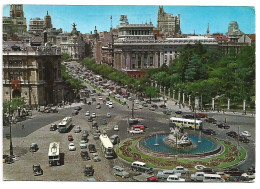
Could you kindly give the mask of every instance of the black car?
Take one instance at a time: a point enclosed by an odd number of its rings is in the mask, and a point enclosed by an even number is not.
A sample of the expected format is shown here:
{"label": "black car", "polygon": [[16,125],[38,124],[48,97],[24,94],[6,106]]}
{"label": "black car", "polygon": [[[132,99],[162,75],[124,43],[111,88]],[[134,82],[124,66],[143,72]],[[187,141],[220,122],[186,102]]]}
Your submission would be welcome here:
{"label": "black car", "polygon": [[72,114],[73,116],[78,115],[79,111],[77,110],[73,110]]}
{"label": "black car", "polygon": [[39,149],[38,144],[34,143],[33,142],[30,146],[29,151],[32,152],[37,152]]}
{"label": "black car", "polygon": [[33,167],[33,172],[34,176],[36,176],[43,175],[43,171],[40,166],[40,164],[34,164]]}
{"label": "black car", "polygon": [[204,120],[206,121],[206,122],[215,124],[217,121],[216,119],[212,118],[208,118]]}
{"label": "black car", "polygon": [[152,104],[151,107],[155,108],[159,108],[158,107],[156,104]]}
{"label": "black car", "polygon": [[88,142],[88,140],[87,136],[84,136],[84,134],[81,138],[82,141],[84,141]]}
{"label": "black car", "polygon": [[247,171],[250,175],[251,174],[255,173],[255,167],[253,166],[249,168],[248,167]]}
{"label": "black car", "polygon": [[79,106],[78,106],[73,109],[79,111],[82,109],[80,106]]}
{"label": "black car", "polygon": [[147,100],[146,102],[147,104],[151,104],[151,100]]}
{"label": "black car", "polygon": [[219,123],[221,124],[217,124],[218,129],[219,128],[228,129],[231,127],[225,123]]}
{"label": "black car", "polygon": [[181,116],[186,119],[194,119],[194,115],[188,114]]}
{"label": "black car", "polygon": [[57,124],[51,124],[50,129],[50,131],[54,131],[57,130]]}
{"label": "black car", "polygon": [[237,169],[239,168],[229,168],[225,170],[224,169],[224,173],[229,174],[231,176],[240,176],[245,172],[242,170]]}
{"label": "black car", "polygon": [[165,109],[166,107],[166,105],[163,104],[158,107],[163,108]]}
{"label": "black car", "polygon": [[89,144],[88,149],[89,147],[89,152],[91,153],[95,153],[96,151],[95,145],[93,144]]}
{"label": "black car", "polygon": [[81,156],[84,161],[90,160],[90,158],[87,151],[84,149],[82,149],[81,152]]}
{"label": "black car", "polygon": [[238,141],[245,143],[249,143],[250,141],[246,136],[240,135],[238,139],[240,140]]}
{"label": "black car", "polygon": [[106,101],[110,101],[110,98],[108,97],[106,97]]}
{"label": "black car", "polygon": [[87,176],[93,176],[94,172],[93,166],[91,165],[86,165],[84,169],[84,175]]}
{"label": "black car", "polygon": [[174,113],[178,114],[182,114],[182,111],[177,111]]}
{"label": "black car", "polygon": [[206,130],[202,130],[202,133],[209,135],[216,135],[215,131],[211,129],[204,129]]}
{"label": "black car", "polygon": [[230,131],[226,133],[226,135],[231,137],[236,138],[238,137],[238,134],[234,131]]}

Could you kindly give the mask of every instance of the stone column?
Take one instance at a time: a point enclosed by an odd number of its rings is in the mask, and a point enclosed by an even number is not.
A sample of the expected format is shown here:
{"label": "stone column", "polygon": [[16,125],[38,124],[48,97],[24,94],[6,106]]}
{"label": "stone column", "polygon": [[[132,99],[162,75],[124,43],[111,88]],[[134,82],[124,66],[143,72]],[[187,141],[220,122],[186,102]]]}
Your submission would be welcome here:
{"label": "stone column", "polygon": [[230,99],[228,99],[227,111],[228,110],[230,109]]}
{"label": "stone column", "polygon": [[175,100],[175,90],[173,90],[173,100]]}
{"label": "stone column", "polygon": [[170,87],[168,90],[168,97],[170,97]]}
{"label": "stone column", "polygon": [[191,95],[188,96],[189,100],[189,107],[191,104]]}
{"label": "stone column", "polygon": [[126,69],[130,69],[130,56],[128,52],[126,55]]}
{"label": "stone column", "polygon": [[247,110],[246,109],[246,100],[243,100],[243,111]]}
{"label": "stone column", "polygon": [[180,103],[180,93],[181,93],[179,89],[178,94],[178,103]]}
{"label": "stone column", "polygon": [[214,106],[214,100],[216,99],[212,98],[212,108],[213,112],[215,107]]}
{"label": "stone column", "polygon": [[183,91],[183,103],[185,103],[185,93]]}
{"label": "stone column", "polygon": [[144,53],[142,53],[141,56],[141,68],[144,68]]}

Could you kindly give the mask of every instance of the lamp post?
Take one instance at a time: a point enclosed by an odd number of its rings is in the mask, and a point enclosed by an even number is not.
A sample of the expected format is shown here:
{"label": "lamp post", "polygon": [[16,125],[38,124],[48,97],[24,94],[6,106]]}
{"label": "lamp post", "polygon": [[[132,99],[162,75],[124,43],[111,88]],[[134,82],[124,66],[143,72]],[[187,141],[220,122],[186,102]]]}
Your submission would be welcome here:
{"label": "lamp post", "polygon": [[243,109],[245,116],[246,114],[246,100],[243,100]]}
{"label": "lamp post", "polygon": [[173,90],[173,100],[175,100],[175,90]]}
{"label": "lamp post", "polygon": [[213,112],[215,108],[214,101],[216,99],[212,98],[212,110]]}
{"label": "lamp post", "polygon": [[183,90],[183,105],[185,102],[185,90]]}
{"label": "lamp post", "polygon": [[195,95],[195,100],[194,113],[194,118],[195,122],[194,133],[196,129],[196,110],[199,106],[199,101],[198,92],[196,92]]}
{"label": "lamp post", "polygon": [[230,98],[228,98],[227,110],[230,110]]}

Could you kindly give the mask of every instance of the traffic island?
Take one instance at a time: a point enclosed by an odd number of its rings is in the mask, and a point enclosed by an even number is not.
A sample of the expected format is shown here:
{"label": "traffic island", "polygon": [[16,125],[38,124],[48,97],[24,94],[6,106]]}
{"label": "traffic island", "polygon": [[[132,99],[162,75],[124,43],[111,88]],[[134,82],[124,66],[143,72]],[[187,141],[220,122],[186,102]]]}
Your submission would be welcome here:
{"label": "traffic island", "polygon": [[178,156],[171,158],[165,157],[162,153],[161,157],[156,157],[144,152],[137,148],[138,144],[144,137],[140,136],[138,137],[130,138],[120,143],[116,150],[118,156],[123,159],[129,162],[139,161],[144,162],[149,166],[155,168],[168,169],[172,169],[178,166],[182,166],[191,170],[195,169],[195,165],[201,165],[215,169],[220,168],[225,168],[233,166],[238,164],[246,158],[246,151],[241,146],[239,150],[236,145],[228,141],[218,139],[219,144],[223,146],[222,153],[218,153],[217,155],[213,156],[208,156],[201,158],[202,157],[194,158],[186,158],[188,157],[183,158]]}

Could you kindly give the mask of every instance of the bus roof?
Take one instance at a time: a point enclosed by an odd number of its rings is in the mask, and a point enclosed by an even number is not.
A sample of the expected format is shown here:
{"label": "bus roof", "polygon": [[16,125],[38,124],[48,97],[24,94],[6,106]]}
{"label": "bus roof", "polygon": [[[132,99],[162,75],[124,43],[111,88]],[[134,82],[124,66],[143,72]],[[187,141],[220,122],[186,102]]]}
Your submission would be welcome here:
{"label": "bus roof", "polygon": [[55,156],[59,155],[59,147],[60,143],[58,142],[53,142],[51,143],[50,144],[49,149],[48,156]]}
{"label": "bus roof", "polygon": [[113,148],[113,145],[107,135],[101,134],[103,135],[99,135],[101,136],[99,137],[101,141],[101,142],[105,148]]}
{"label": "bus roof", "polygon": [[66,125],[67,123],[68,122],[72,120],[72,118],[70,117],[66,117],[58,124],[61,125]]}
{"label": "bus roof", "polygon": [[[191,122],[195,122],[195,119],[187,119],[183,118],[171,117],[170,120],[183,121]],[[196,123],[200,123],[203,121],[199,120],[196,120]]]}

